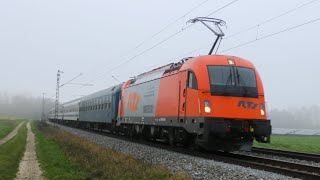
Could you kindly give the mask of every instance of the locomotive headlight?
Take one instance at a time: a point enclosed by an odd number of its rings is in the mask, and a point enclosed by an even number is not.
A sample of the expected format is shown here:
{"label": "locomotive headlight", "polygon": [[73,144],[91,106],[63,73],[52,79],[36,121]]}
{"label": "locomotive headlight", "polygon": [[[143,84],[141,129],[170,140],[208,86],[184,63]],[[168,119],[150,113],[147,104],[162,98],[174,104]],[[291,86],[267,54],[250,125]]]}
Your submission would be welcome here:
{"label": "locomotive headlight", "polygon": [[265,116],[266,114],[265,110],[265,106],[262,102],[260,105],[260,110],[261,116]]}
{"label": "locomotive headlight", "polygon": [[204,109],[206,113],[211,113],[211,109],[210,102],[209,100],[205,100],[204,103]]}

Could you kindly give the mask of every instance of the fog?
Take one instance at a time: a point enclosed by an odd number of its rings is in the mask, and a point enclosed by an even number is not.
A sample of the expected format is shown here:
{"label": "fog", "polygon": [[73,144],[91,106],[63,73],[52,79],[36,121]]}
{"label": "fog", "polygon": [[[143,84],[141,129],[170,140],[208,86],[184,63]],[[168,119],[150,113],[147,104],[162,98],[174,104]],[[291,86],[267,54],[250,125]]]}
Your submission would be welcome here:
{"label": "fog", "polygon": [[[29,95],[21,94],[16,94],[12,95],[7,93],[1,93],[0,91],[0,117],[10,117],[26,119],[31,119],[38,120],[41,118],[42,110],[42,97],[34,97]],[[44,108],[45,112],[49,112],[47,111],[54,106],[54,102],[52,100],[48,99],[44,99],[45,104]]]}
{"label": "fog", "polygon": [[[0,60],[1,64],[0,79],[0,92],[15,96],[20,95],[34,99],[33,107],[42,106],[36,103],[44,92],[49,100],[55,96],[56,74],[58,69],[64,71],[61,77],[62,84],[82,73],[84,74],[73,82],[94,84],[93,86],[65,85],[60,92],[61,102],[65,102],[94,92],[124,81],[131,77],[166,63],[179,61],[183,56],[195,56],[207,54],[214,39],[214,35],[199,23],[182,31],[182,32],[157,46],[155,45],[179,31],[187,27],[186,21],[197,16],[205,16],[233,1],[227,0],[153,1],[108,1],[94,0],[90,1],[78,0],[61,1],[63,0],[49,1],[33,0],[27,1],[12,0],[8,1],[0,1]],[[313,127],[312,122],[319,125],[319,108],[315,108],[315,114],[308,114],[310,109],[320,106],[320,85],[318,77],[320,37],[318,33],[320,29],[320,20],[261,40],[259,38],[311,21],[320,17],[320,1],[304,0],[268,0],[261,1],[239,0],[215,13],[210,16],[225,20],[228,28],[222,28],[227,37],[222,41],[218,54],[235,55],[252,61],[258,70],[263,81],[266,98],[270,112],[270,117],[274,117],[274,124],[281,126],[287,124],[290,115],[295,117],[299,128],[299,122],[308,122],[308,127]],[[228,36],[256,25],[260,25],[230,38]],[[286,14],[267,23],[260,23],[284,13]],[[258,39],[260,40],[229,50],[228,49]],[[0,111],[6,113],[5,107],[1,107]],[[284,117],[278,113],[288,114]],[[311,1],[311,3],[302,7],[301,6]]]}

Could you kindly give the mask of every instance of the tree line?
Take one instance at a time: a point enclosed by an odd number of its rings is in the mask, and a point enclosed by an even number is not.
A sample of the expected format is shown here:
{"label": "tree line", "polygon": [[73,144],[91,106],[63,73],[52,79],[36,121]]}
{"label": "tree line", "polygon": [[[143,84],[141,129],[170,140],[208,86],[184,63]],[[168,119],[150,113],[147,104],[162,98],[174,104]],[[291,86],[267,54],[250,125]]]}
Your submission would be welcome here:
{"label": "tree line", "polygon": [[[36,97],[28,95],[22,94],[16,94],[12,95],[4,92],[5,93],[0,93],[0,117],[12,117],[16,118],[35,119],[39,119],[41,118],[42,110],[42,97]],[[47,111],[54,106],[54,100],[45,98],[45,112],[49,112]]]}
{"label": "tree line", "polygon": [[301,107],[294,107],[286,109],[278,110],[280,109],[273,109],[269,111],[269,117],[271,120],[272,126],[278,128],[283,128],[304,129],[320,129],[320,106],[316,105],[311,105],[313,106]]}

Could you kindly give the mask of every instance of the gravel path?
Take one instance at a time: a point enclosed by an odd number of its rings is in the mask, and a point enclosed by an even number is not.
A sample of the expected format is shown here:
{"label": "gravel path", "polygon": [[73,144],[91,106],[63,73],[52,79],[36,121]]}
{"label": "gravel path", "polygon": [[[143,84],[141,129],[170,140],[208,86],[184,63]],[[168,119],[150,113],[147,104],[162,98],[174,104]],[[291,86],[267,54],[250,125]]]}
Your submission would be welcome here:
{"label": "gravel path", "polygon": [[7,136],[0,140],[0,145],[4,144],[5,143],[14,137],[17,133],[23,123],[20,123],[14,130],[10,132]]}
{"label": "gravel path", "polygon": [[42,173],[37,160],[35,149],[35,137],[32,131],[31,132],[30,121],[27,125],[28,131],[27,136],[27,140],[26,149],[23,157],[19,165],[19,171],[17,174],[17,180],[38,180],[43,179],[42,177]]}
{"label": "gravel path", "polygon": [[190,175],[194,179],[254,179],[293,179],[289,177],[273,173],[260,170],[257,170],[240,166],[206,159],[178,153],[152,147],[140,144],[118,139],[96,134],[73,128],[57,125],[61,128],[67,131],[96,143],[104,146],[133,156],[138,159],[141,159],[148,163],[159,165],[160,164],[164,165],[174,172],[184,172]]}

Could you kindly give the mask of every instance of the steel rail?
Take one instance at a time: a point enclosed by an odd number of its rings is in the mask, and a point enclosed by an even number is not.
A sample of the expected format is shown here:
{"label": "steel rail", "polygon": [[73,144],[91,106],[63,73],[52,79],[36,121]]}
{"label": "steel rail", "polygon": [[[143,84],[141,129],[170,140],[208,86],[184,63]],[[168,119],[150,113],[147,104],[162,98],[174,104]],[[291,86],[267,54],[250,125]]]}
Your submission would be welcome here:
{"label": "steel rail", "polygon": [[252,150],[252,152],[257,153],[267,154],[272,155],[284,157],[295,159],[310,161],[311,161],[315,162],[320,163],[320,154],[313,154],[297,152],[289,151],[279,150],[263,148],[259,148],[253,147]]}
{"label": "steel rail", "polygon": [[320,167],[312,166],[303,164],[295,163],[279,160],[270,159],[266,158],[248,155],[244,155],[236,153],[228,153],[218,152],[214,154],[222,157],[231,158],[227,160],[231,160],[233,164],[237,164],[240,165],[257,169],[269,171],[289,176],[297,178],[310,179],[320,179]]}

